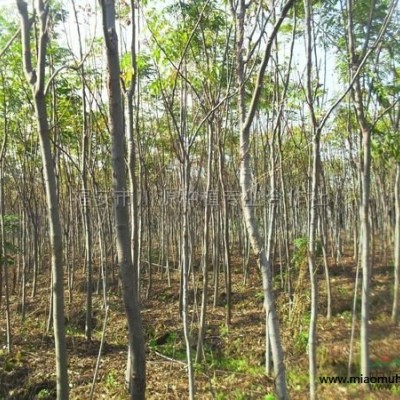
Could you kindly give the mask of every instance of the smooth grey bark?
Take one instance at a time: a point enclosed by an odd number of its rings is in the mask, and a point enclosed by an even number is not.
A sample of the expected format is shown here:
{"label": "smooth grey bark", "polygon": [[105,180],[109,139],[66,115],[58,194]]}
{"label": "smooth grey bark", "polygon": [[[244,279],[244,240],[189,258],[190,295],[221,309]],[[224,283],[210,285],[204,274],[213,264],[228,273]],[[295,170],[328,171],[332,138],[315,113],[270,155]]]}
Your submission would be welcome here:
{"label": "smooth grey bark", "polygon": [[327,246],[328,238],[326,230],[326,217],[325,213],[319,217],[319,223],[321,239],[321,244],[323,256],[324,266],[324,270],[326,283],[327,299],[327,310],[326,317],[329,321],[332,315],[332,305],[331,284],[330,275],[328,262],[327,251]]}
{"label": "smooth grey bark", "polygon": [[[357,314],[357,303],[358,299],[359,281],[360,262],[357,262],[355,279],[354,284],[353,302],[352,307],[352,318],[350,338],[349,347],[349,356],[347,369],[348,377],[352,375],[352,364],[353,356],[354,340],[356,324]],[[362,240],[362,237],[359,239]]]}
{"label": "smooth grey bark", "polygon": [[181,184],[183,196],[182,225],[182,248],[181,259],[182,281],[182,315],[184,335],[186,349],[187,359],[189,394],[189,399],[193,400],[195,391],[194,374],[192,356],[189,320],[188,295],[189,273],[189,205],[188,201],[189,191],[190,165],[189,154],[185,151],[184,160],[182,167],[182,179]]}
{"label": "smooth grey bark", "polygon": [[397,323],[399,318],[399,301],[400,269],[400,163],[397,162],[396,165],[395,190],[395,225],[394,232],[395,230],[394,241],[394,292],[392,309],[392,313],[391,317],[393,322]]}
{"label": "smooth grey bark", "polygon": [[144,341],[143,330],[137,291],[137,271],[133,265],[130,241],[131,235],[130,233],[126,184],[126,177],[124,153],[124,121],[121,88],[120,83],[120,72],[118,45],[118,38],[115,26],[115,0],[100,0],[103,18],[103,32],[105,41],[108,70],[108,86],[110,130],[112,142],[111,152],[112,156],[114,205],[117,250],[122,290],[123,301],[128,324],[128,358],[126,378],[129,386],[130,399],[139,400],[145,398],[146,380],[146,371]]}
{"label": "smooth grey bark", "polygon": [[[5,122],[4,130],[4,134],[3,141],[0,153],[0,162],[2,162],[6,146],[7,138],[7,125]],[[2,267],[0,265],[0,309],[2,305],[3,293],[3,289],[4,279],[5,277],[3,273],[4,272]],[[4,115],[4,119],[6,122],[6,117],[5,96],[4,99],[3,103]],[[24,291],[25,287],[24,285],[22,289],[22,294],[25,295]],[[22,311],[24,311],[24,301],[22,304]],[[1,180],[0,184],[2,185],[3,183],[3,178],[0,178]],[[23,246],[23,257],[25,254],[25,249]],[[19,270],[20,270],[18,267],[18,279],[19,277]],[[1,243],[0,245],[0,251],[1,249]],[[25,284],[25,282],[22,283]],[[24,258],[23,261],[24,263]],[[19,267],[19,263],[18,266]]]}
{"label": "smooth grey bark", "polygon": [[[67,277],[68,295],[68,300],[71,305],[73,298],[73,290],[75,279],[75,270],[74,266],[75,254],[75,250],[76,248],[73,243],[73,239],[68,235],[66,239],[66,243],[65,246],[66,250],[71,256],[66,258]],[[69,226],[73,210],[74,209],[72,193],[69,193],[68,206],[69,212],[69,216],[67,228],[69,232]]]}
{"label": "smooth grey bark", "polygon": [[260,231],[254,209],[251,203],[252,179],[250,160],[250,131],[259,101],[265,73],[270,58],[272,45],[282,23],[293,4],[293,0],[287,1],[282,8],[281,15],[277,20],[269,37],[265,51],[257,77],[256,84],[248,110],[246,110],[245,99],[245,78],[244,73],[245,63],[243,53],[244,37],[245,31],[244,26],[245,22],[246,4],[244,0],[240,0],[234,5],[231,1],[231,8],[236,24],[236,73],[238,89],[239,120],[240,126],[240,143],[239,147],[240,161],[240,183],[242,198],[242,211],[248,235],[262,275],[265,308],[272,353],[277,393],[280,399],[288,398],[284,358],[279,329],[279,322],[275,306],[275,299],[272,286],[272,277],[271,264],[267,254],[264,241],[261,237]]}
{"label": "smooth grey bark", "polygon": [[22,247],[22,265],[21,288],[21,321],[23,322],[25,318],[26,307],[26,272],[27,274],[26,268],[28,260],[29,255],[28,254],[28,250],[27,245],[28,247],[27,233],[29,230],[27,222],[27,213],[24,209],[21,211],[22,227],[23,228],[21,241]]}
{"label": "smooth grey bark", "polygon": [[[360,78],[357,75],[352,90],[352,96],[362,139],[360,150],[361,154],[360,173],[361,200],[360,203],[360,227],[362,234],[360,257],[362,276],[361,310],[360,333],[360,348],[361,366],[360,373],[364,376],[369,376],[370,369],[369,342],[369,304],[370,292],[371,270],[370,247],[370,221],[369,217],[370,209],[369,205],[370,195],[371,142],[371,131],[364,112],[364,108]],[[355,52],[354,25],[353,18],[353,0],[347,0],[348,28],[348,50],[350,58],[350,73],[353,78],[360,63],[359,62]]]}
{"label": "smooth grey bark", "polygon": [[82,131],[80,169],[81,167],[81,181],[83,197],[82,206],[82,212],[84,233],[85,253],[86,296],[85,331],[86,340],[91,341],[92,333],[92,294],[93,288],[92,277],[93,273],[92,258],[92,241],[91,224],[90,201],[88,185],[88,160],[90,156],[89,151],[89,131],[87,115],[87,109],[85,87],[85,69],[83,61],[84,57],[83,52],[81,34],[74,0],[72,2],[78,37],[80,58],[80,76],[82,88],[81,87],[82,107],[82,118],[83,122]]}
{"label": "smooth grey bark", "polygon": [[0,254],[1,264],[1,273],[3,276],[3,282],[1,282],[4,286],[6,333],[6,348],[8,353],[11,353],[12,343],[11,318],[10,314],[9,279],[7,251],[6,250],[5,223],[4,219],[5,215],[4,188],[4,169],[7,138],[7,133],[5,132],[0,154],[0,222],[1,244],[1,250]]}
{"label": "smooth grey bark", "polygon": [[89,395],[89,400],[93,399],[94,392],[100,366],[101,358],[104,345],[106,336],[106,331],[108,316],[109,306],[105,304],[105,313],[104,317],[103,322],[102,332],[100,345],[96,362],[96,364],[93,378],[91,388]]}
{"label": "smooth grey bark", "polygon": [[[220,272],[220,268],[218,263],[217,260],[216,254],[217,250],[215,246],[214,245],[213,252],[213,279],[214,283],[213,298],[213,304],[214,310],[217,306],[219,301],[219,290]],[[215,242],[217,236],[218,236],[216,232],[217,228],[213,212],[211,215],[212,226],[213,230],[213,236]]]}
{"label": "smooth grey bark", "polygon": [[29,209],[29,212],[31,220],[32,225],[33,247],[33,275],[32,286],[31,299],[36,295],[37,279],[38,274],[39,270],[39,259],[40,261],[39,252],[39,230],[38,211],[36,201],[36,197],[34,200],[35,204],[33,208]]}
{"label": "smooth grey bark", "polygon": [[53,325],[55,344],[57,391],[57,399],[62,400],[69,399],[68,372],[64,322],[64,286],[63,279],[64,275],[63,266],[62,236],[58,204],[57,186],[51,149],[50,131],[46,106],[45,87],[46,52],[48,40],[49,7],[41,0],[35,1],[35,11],[39,18],[38,44],[37,67],[33,70],[30,40],[30,23],[27,3],[22,0],[16,1],[21,20],[22,40],[22,52],[25,77],[31,88],[39,136],[45,186],[48,216],[51,259]]}
{"label": "smooth grey bark", "polygon": [[286,181],[284,176],[283,167],[283,162],[282,141],[280,136],[278,136],[279,162],[279,169],[280,185],[282,201],[282,207],[283,219],[282,223],[283,239],[285,246],[286,272],[285,281],[285,288],[287,292],[289,299],[291,299],[292,292],[291,277],[291,258],[289,244],[289,231],[290,229],[289,224],[288,201],[287,196]]}
{"label": "smooth grey bark", "polygon": [[133,104],[138,84],[136,37],[136,18],[135,5],[133,0],[130,3],[131,11],[131,38],[130,36],[131,44],[130,50],[131,52],[131,66],[134,72],[128,89],[125,94],[126,99],[127,129],[128,171],[130,191],[130,212],[131,234],[131,247],[133,267],[136,272],[136,282],[138,301],[140,301],[140,282],[139,277],[140,267],[139,263],[140,259],[139,248],[139,224],[138,201],[138,195],[137,191],[138,183],[136,172],[136,153],[135,132],[139,134],[139,110],[135,117]]}
{"label": "smooth grey bark", "polygon": [[146,226],[147,236],[147,248],[148,270],[148,282],[146,290],[146,299],[148,299],[151,291],[152,285],[152,238],[151,223],[152,219],[151,206],[151,195],[149,186],[148,181],[148,177],[147,168],[144,168],[144,184],[146,196],[146,212],[147,222]]}
{"label": "smooth grey bark", "polygon": [[208,149],[207,172],[207,176],[206,193],[204,213],[204,230],[203,237],[202,260],[203,286],[199,326],[196,356],[196,362],[200,362],[203,358],[203,346],[206,324],[206,320],[208,297],[208,272],[209,250],[209,225],[211,209],[209,199],[212,180],[212,170],[213,148],[213,126],[212,128],[213,121],[210,120],[207,126],[208,128]]}
{"label": "smooth grey bark", "polygon": [[[316,271],[317,267],[315,250],[316,246],[316,234],[318,219],[317,203],[319,174],[319,158],[320,150],[319,137],[313,141],[312,172],[311,200],[310,213],[310,222],[308,239],[308,261],[310,277],[311,291],[311,307],[309,331],[308,345],[309,365],[310,389],[310,399],[313,400],[317,398],[316,391],[317,365],[316,362],[317,336],[317,325],[318,303],[318,283],[316,277]],[[320,135],[319,134],[315,134],[315,138]]]}
{"label": "smooth grey bark", "polygon": [[305,17],[306,37],[307,68],[306,77],[306,99],[309,110],[309,114],[312,142],[311,169],[311,186],[310,197],[309,220],[308,245],[308,262],[310,278],[311,296],[310,317],[308,343],[309,369],[310,395],[311,400],[317,399],[316,389],[317,369],[316,359],[317,339],[318,290],[318,284],[316,276],[316,235],[318,220],[318,213],[317,209],[318,205],[319,174],[321,166],[320,163],[320,136],[321,132],[317,125],[314,106],[314,96],[312,86],[312,70],[313,66],[312,59],[313,42],[312,33],[312,5],[310,0],[304,0]]}
{"label": "smooth grey bark", "polygon": [[327,211],[328,203],[328,197],[326,185],[325,174],[322,168],[320,172],[321,176],[321,189],[320,193],[321,197],[321,205],[320,203],[321,210],[318,221],[320,229],[321,244],[324,266],[324,270],[326,283],[327,301],[327,310],[326,317],[329,321],[332,315],[332,303],[331,282],[328,261],[327,253],[328,249],[328,221]]}
{"label": "smooth grey bark", "polygon": [[[223,194],[222,201],[222,209],[221,211],[222,227],[223,247],[224,251],[223,255],[225,268],[227,297],[226,300],[226,325],[229,327],[231,323],[232,308],[231,293],[232,280],[231,263],[230,253],[229,230],[229,215],[228,202],[224,177],[225,165],[223,148],[222,139],[220,139],[218,145],[218,163],[219,183]],[[219,264],[214,262],[216,277],[214,299],[214,308],[218,297],[218,277]]]}
{"label": "smooth grey bark", "polygon": [[[267,199],[269,189],[269,207],[265,206],[264,214],[265,243],[268,259],[274,261],[273,249],[276,243],[275,239],[277,227],[276,221],[277,207],[279,200],[277,195],[276,182],[277,157],[276,156],[277,138],[280,143],[281,138],[282,120],[284,105],[288,90],[291,72],[291,68],[295,38],[296,24],[296,15],[294,11],[294,16],[295,20],[293,26],[292,36],[289,59],[282,94],[279,85],[279,71],[275,70],[274,101],[280,106],[274,117],[275,120],[269,145],[270,159],[269,172],[267,168],[267,157],[264,158],[264,176],[270,176],[269,185],[265,184],[265,195]],[[266,374],[271,376],[271,358],[269,334],[268,329],[266,329],[266,345],[265,366]],[[279,51],[277,39],[275,36],[275,52],[276,64],[279,64]],[[285,199],[283,203],[286,232],[288,229],[287,222],[286,205]],[[280,267],[281,285],[283,288],[283,280],[282,257],[280,253]],[[286,246],[287,266],[289,263],[289,244],[286,240]],[[282,192],[285,193],[284,184],[283,171],[281,171]],[[267,142],[263,145],[267,154]],[[281,250],[281,245],[278,249]]]}
{"label": "smooth grey bark", "polygon": [[[271,140],[270,147],[270,178],[269,189],[271,197],[269,199],[268,213],[267,210],[267,206],[265,205],[264,215],[265,235],[265,244],[267,256],[271,263],[271,268],[273,267],[272,248],[274,241],[274,233],[275,227],[276,211],[275,186],[275,139],[276,133],[274,129]],[[268,377],[271,375],[271,354],[268,321],[266,318],[265,353],[265,371]],[[264,164],[264,173],[267,177],[267,163],[265,159]],[[267,199],[267,185],[265,185],[265,194]],[[266,316],[267,319],[268,314]]]}
{"label": "smooth grey bark", "polygon": [[[182,82],[180,98],[180,109],[179,138],[181,162],[181,175],[182,207],[181,254],[180,263],[181,261],[181,310],[186,351],[189,395],[190,400],[194,400],[195,390],[194,371],[192,358],[191,339],[189,321],[189,282],[191,259],[190,243],[189,208],[190,175],[191,167],[188,140],[187,117],[187,109],[188,93],[187,82]],[[184,74],[187,75],[187,67],[185,62],[184,67]]]}

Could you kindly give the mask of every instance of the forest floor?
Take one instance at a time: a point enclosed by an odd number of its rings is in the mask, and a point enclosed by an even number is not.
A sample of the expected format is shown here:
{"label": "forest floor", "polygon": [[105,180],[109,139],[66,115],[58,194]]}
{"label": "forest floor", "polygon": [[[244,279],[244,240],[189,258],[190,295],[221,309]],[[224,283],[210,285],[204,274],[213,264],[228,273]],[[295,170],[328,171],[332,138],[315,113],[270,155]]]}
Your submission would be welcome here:
{"label": "forest floor", "polygon": [[[197,399],[258,399],[273,400],[274,379],[264,376],[264,315],[260,275],[255,266],[251,267],[247,285],[243,285],[241,259],[237,258],[234,263],[232,304],[233,308],[231,327],[226,328],[223,280],[221,275],[220,304],[213,309],[211,288],[205,346],[206,362],[195,367]],[[4,307],[3,303],[0,321],[0,399],[55,399],[54,341],[51,332],[46,334],[49,292],[48,275],[43,273],[40,277],[37,296],[27,299],[25,321],[21,321],[19,294],[14,292],[10,297],[13,340],[12,353],[6,354]],[[179,296],[179,272],[173,271],[171,275],[171,288],[155,267],[152,288],[148,299],[142,298],[142,310],[146,339],[147,367],[147,399],[188,399],[184,341],[178,310]],[[332,290],[332,318],[326,319],[326,292],[323,272],[318,276],[320,284],[320,309],[318,327],[318,376],[346,376],[349,356],[355,271],[354,262],[350,257],[343,257],[339,265],[330,267]],[[66,327],[69,362],[70,398],[82,400],[88,399],[100,344],[104,314],[101,294],[94,296],[94,329],[92,341],[87,343],[84,336],[84,315],[85,301],[83,280],[77,273],[73,298],[70,303],[66,291]],[[390,322],[392,294],[393,269],[378,263],[373,266],[370,332],[372,372],[376,369],[400,375],[400,327]],[[127,329],[122,305],[115,288],[109,294],[109,310],[99,371],[93,399],[128,399],[123,376],[126,359]],[[307,308],[308,288],[303,288],[303,308],[294,324],[286,314],[288,300],[282,293],[277,300],[280,306],[281,330],[285,352],[289,390],[292,399],[308,399],[308,375],[307,334],[309,318]],[[400,385],[386,390],[376,390],[366,393],[360,384],[318,384],[319,399],[400,399]],[[353,355],[352,374],[359,375],[359,320],[355,325],[355,339]],[[195,327],[198,319],[201,291],[197,291],[197,306],[193,306],[194,298],[192,289],[190,303]],[[359,317],[359,300],[357,307]]]}

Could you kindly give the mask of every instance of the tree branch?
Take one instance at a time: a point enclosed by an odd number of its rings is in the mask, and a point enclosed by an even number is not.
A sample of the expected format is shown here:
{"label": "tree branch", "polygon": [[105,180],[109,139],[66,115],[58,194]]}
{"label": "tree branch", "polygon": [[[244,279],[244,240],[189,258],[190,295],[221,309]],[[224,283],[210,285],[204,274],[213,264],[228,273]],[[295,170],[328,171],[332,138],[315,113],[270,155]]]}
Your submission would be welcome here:
{"label": "tree branch", "polygon": [[16,0],[17,7],[21,18],[21,33],[22,45],[23,61],[24,73],[26,77],[27,82],[31,85],[35,84],[37,80],[36,72],[32,67],[32,57],[30,41],[29,33],[30,27],[30,21],[28,15],[28,8],[27,3],[23,0]]}
{"label": "tree branch", "polygon": [[36,93],[44,94],[45,82],[46,54],[46,52],[48,41],[48,18],[49,12],[48,5],[43,2],[42,0],[38,0],[36,6],[36,12],[38,13],[40,20],[40,34],[38,54],[37,60],[37,64],[38,78],[36,84]]}
{"label": "tree branch", "polygon": [[[61,72],[66,69],[70,69],[76,71],[78,71],[82,66],[86,60],[90,53],[92,49],[92,46],[80,62],[76,65],[71,64],[67,65],[63,65],[56,69],[50,77],[48,81],[44,90],[44,92],[45,96],[46,96],[49,90],[51,84],[58,75]],[[94,40],[91,44],[93,45]]]}
{"label": "tree branch", "polygon": [[19,28],[11,38],[5,46],[0,52],[0,58],[4,55],[15,40],[21,32],[21,28]]}
{"label": "tree branch", "polygon": [[367,52],[360,63],[359,63],[358,67],[354,73],[352,78],[347,88],[344,92],[335,102],[327,112],[321,121],[318,128],[321,131],[332,113],[341,102],[348,93],[349,93],[367,61],[369,57],[377,47],[381,41],[383,36],[385,33],[389,23],[397,6],[398,0],[392,0],[391,5],[383,23],[380,31],[375,41],[371,47]]}
{"label": "tree branch", "polygon": [[294,0],[288,0],[285,4],[282,10],[281,14],[279,18],[275,24],[272,32],[268,40],[263,59],[257,78],[256,87],[254,91],[248,113],[244,122],[243,129],[244,132],[248,132],[253,121],[263,86],[263,82],[267,66],[270,58],[272,46],[275,38],[284,20],[290,9],[294,3]]}

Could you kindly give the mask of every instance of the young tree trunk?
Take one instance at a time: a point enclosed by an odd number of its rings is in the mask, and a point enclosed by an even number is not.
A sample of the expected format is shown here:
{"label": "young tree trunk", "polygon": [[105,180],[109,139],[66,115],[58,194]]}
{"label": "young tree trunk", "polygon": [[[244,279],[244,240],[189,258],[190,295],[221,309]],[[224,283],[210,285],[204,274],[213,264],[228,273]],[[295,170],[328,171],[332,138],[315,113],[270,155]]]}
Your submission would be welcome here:
{"label": "young tree trunk", "polygon": [[188,201],[189,191],[190,167],[189,160],[189,156],[185,151],[184,160],[182,167],[182,191],[183,195],[182,228],[182,251],[181,255],[182,263],[181,261],[182,277],[182,315],[184,335],[186,348],[188,372],[189,396],[189,400],[194,400],[195,387],[194,380],[194,374],[192,358],[191,343],[189,321],[188,293],[189,275],[189,205]]}
{"label": "young tree trunk", "polygon": [[92,293],[93,289],[92,278],[93,273],[92,260],[92,243],[90,205],[90,196],[88,188],[87,176],[89,153],[89,130],[87,116],[87,109],[85,88],[86,84],[85,69],[82,62],[84,57],[83,53],[81,36],[76,9],[74,0],[72,1],[78,37],[81,66],[80,70],[82,105],[82,121],[83,119],[81,150],[81,181],[83,197],[82,208],[85,247],[86,291],[86,307],[85,330],[85,334],[86,340],[91,341],[92,331]]}
{"label": "young tree trunk", "polygon": [[309,218],[308,247],[308,260],[311,290],[311,302],[310,319],[308,343],[309,367],[310,399],[313,400],[317,398],[316,391],[317,365],[316,366],[317,325],[318,303],[318,284],[316,276],[316,233],[318,221],[318,214],[317,210],[320,165],[320,130],[317,125],[314,107],[314,97],[312,87],[312,51],[313,47],[312,30],[312,6],[310,0],[304,0],[305,15],[306,35],[307,63],[306,96],[309,109],[312,140],[311,179],[311,184]]}
{"label": "young tree trunk", "polygon": [[48,40],[48,30],[49,12],[48,7],[42,0],[38,0],[35,4],[36,13],[39,17],[38,56],[36,70],[32,68],[32,58],[30,42],[30,25],[27,2],[21,0],[16,0],[21,20],[24,71],[27,81],[31,85],[34,106],[39,135],[45,185],[48,214],[51,258],[52,283],[53,323],[55,345],[57,388],[57,399],[66,400],[69,396],[67,357],[64,322],[64,297],[62,241],[62,235],[59,214],[56,178],[51,150],[50,134],[45,95],[45,75],[46,51]]}
{"label": "young tree trunk", "polygon": [[398,322],[399,316],[399,296],[400,274],[400,163],[397,163],[396,166],[395,189],[395,224],[394,247],[394,293],[392,311],[392,319],[394,323]]}
{"label": "young tree trunk", "polygon": [[21,240],[22,246],[22,265],[21,288],[21,321],[23,322],[25,318],[26,307],[26,272],[27,274],[26,268],[28,261],[28,250],[27,245],[28,247],[27,231],[29,235],[29,230],[27,220],[27,213],[24,208],[21,213],[22,221],[22,236]]}
{"label": "young tree trunk", "polygon": [[360,246],[360,258],[362,274],[361,315],[360,327],[361,367],[360,373],[364,376],[369,376],[370,369],[369,350],[369,307],[370,289],[371,271],[370,248],[370,220],[369,216],[370,212],[369,202],[370,198],[370,178],[371,156],[371,131],[364,113],[364,108],[360,78],[356,73],[359,66],[355,51],[355,45],[353,15],[353,0],[347,0],[348,26],[348,50],[350,58],[350,69],[351,77],[355,76],[354,85],[352,89],[352,95],[358,123],[362,137],[362,141],[360,151],[362,155],[360,166],[360,184],[361,190],[360,213],[360,227],[362,234],[362,240]]}
{"label": "young tree trunk", "polygon": [[[226,321],[226,325],[229,327],[231,323],[232,306],[231,295],[231,281],[232,281],[230,245],[229,240],[229,217],[228,202],[224,177],[225,164],[224,159],[224,155],[222,143],[222,139],[219,139],[218,148],[219,182],[222,193],[222,210],[221,214],[222,222],[222,230],[224,255],[224,262],[227,281]],[[216,295],[215,293],[214,304],[217,299],[218,287],[218,283],[217,281],[215,287]],[[219,268],[219,264],[215,264],[214,268],[217,272]]]}
{"label": "young tree trunk", "polygon": [[5,225],[4,219],[5,215],[4,192],[4,161],[6,146],[7,135],[5,135],[0,153],[0,222],[1,244],[1,250],[0,254],[1,262],[1,272],[3,277],[5,304],[6,333],[6,348],[8,353],[11,353],[12,341],[11,322],[10,309],[9,286],[9,274],[7,253],[6,248]]}
{"label": "young tree trunk", "polygon": [[203,346],[206,324],[206,318],[208,298],[208,275],[209,241],[209,235],[210,205],[209,199],[210,195],[212,176],[213,143],[213,132],[212,121],[209,121],[208,126],[208,151],[207,174],[206,196],[205,200],[204,223],[204,230],[202,254],[203,289],[202,293],[200,318],[196,357],[196,362],[200,362],[203,358]]}
{"label": "young tree trunk", "polygon": [[114,179],[114,204],[118,259],[122,288],[122,294],[128,325],[129,340],[127,374],[126,375],[131,399],[138,400],[145,398],[146,379],[145,356],[143,330],[137,291],[137,272],[133,266],[130,242],[130,233],[126,185],[126,176],[124,154],[124,126],[123,109],[120,82],[120,72],[118,46],[118,39],[115,27],[115,1],[101,0],[103,20],[103,30],[106,47],[108,70],[108,85],[110,129],[112,140],[112,163]]}
{"label": "young tree trunk", "polygon": [[[135,118],[133,104],[138,84],[137,62],[136,35],[137,31],[136,20],[135,1],[131,0],[130,4],[131,10],[131,60],[131,67],[135,72],[125,96],[126,96],[127,124],[127,139],[128,161],[128,171],[130,191],[130,211],[131,233],[131,247],[133,267],[136,275],[136,283],[138,300],[140,303],[140,282],[139,277],[140,267],[139,263],[140,259],[139,248],[139,225],[138,202],[138,195],[137,191],[138,183],[136,173],[136,167],[137,161],[136,154],[135,131],[139,135],[139,107]],[[137,96],[138,100],[137,103],[139,103],[139,96]]]}
{"label": "young tree trunk", "polygon": [[264,245],[264,241],[260,235],[260,231],[254,209],[251,203],[252,179],[250,160],[250,130],[260,98],[265,72],[270,56],[273,42],[285,17],[293,4],[294,0],[288,0],[282,8],[281,15],[275,24],[272,32],[269,37],[265,51],[258,74],[256,85],[248,111],[246,113],[245,96],[245,85],[243,49],[245,31],[244,26],[246,7],[245,0],[239,0],[235,10],[232,4],[232,13],[236,22],[236,70],[237,84],[239,93],[238,97],[240,130],[239,134],[240,138],[240,183],[242,198],[242,211],[248,235],[262,275],[265,309],[272,354],[277,392],[280,399],[288,398],[287,390],[283,351],[281,343],[279,328],[279,322],[275,306],[275,300],[272,285],[272,276],[271,265]]}

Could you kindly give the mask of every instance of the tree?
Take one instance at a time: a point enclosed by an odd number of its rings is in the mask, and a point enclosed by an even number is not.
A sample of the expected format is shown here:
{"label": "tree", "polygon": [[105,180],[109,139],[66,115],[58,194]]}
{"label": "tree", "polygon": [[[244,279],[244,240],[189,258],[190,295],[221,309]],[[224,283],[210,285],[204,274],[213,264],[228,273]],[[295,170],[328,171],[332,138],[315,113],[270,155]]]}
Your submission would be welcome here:
{"label": "tree", "polygon": [[67,357],[64,322],[64,289],[63,274],[62,236],[58,205],[57,185],[51,149],[50,131],[46,106],[46,89],[45,82],[46,60],[46,50],[48,42],[49,28],[49,5],[40,0],[35,3],[35,12],[39,19],[39,28],[38,35],[36,69],[33,68],[33,59],[30,40],[30,29],[33,21],[29,18],[27,2],[21,0],[17,0],[17,5],[21,20],[21,24],[23,55],[23,62],[25,77],[31,88],[38,130],[39,134],[46,193],[49,227],[51,259],[53,312],[53,321],[55,344],[57,388],[57,399],[66,400],[69,396]]}
{"label": "tree", "polygon": [[112,142],[112,163],[114,179],[113,187],[114,197],[115,224],[117,240],[117,248],[123,299],[128,325],[129,344],[128,351],[127,380],[129,385],[130,399],[139,400],[145,398],[146,376],[143,330],[137,291],[136,274],[132,260],[130,241],[130,229],[129,225],[124,152],[124,123],[122,97],[120,82],[120,66],[119,61],[118,38],[115,27],[115,1],[101,0],[101,4],[103,19],[103,32],[106,48],[108,71],[108,87],[110,131]]}
{"label": "tree", "polygon": [[305,15],[306,37],[307,67],[306,88],[306,99],[309,110],[309,114],[312,142],[312,160],[311,181],[310,204],[309,230],[308,239],[308,258],[311,289],[311,312],[309,334],[308,345],[309,363],[310,385],[310,396],[311,400],[316,399],[316,370],[317,366],[316,359],[316,336],[318,303],[318,285],[316,277],[316,234],[318,219],[317,200],[318,202],[320,163],[320,140],[321,132],[316,119],[314,99],[314,91],[312,87],[312,53],[313,49],[312,28],[312,6],[310,0],[304,0]]}
{"label": "tree", "polygon": [[245,63],[243,54],[246,5],[244,0],[239,0],[235,3],[231,2],[231,10],[235,19],[236,29],[236,76],[237,80],[240,136],[240,181],[242,200],[242,209],[247,230],[262,275],[264,295],[264,305],[266,313],[266,323],[269,334],[278,396],[282,399],[287,398],[286,376],[280,335],[278,318],[276,312],[274,295],[272,289],[272,281],[271,262],[268,256],[260,234],[257,221],[251,201],[251,193],[252,189],[249,145],[250,141],[250,131],[259,102],[266,68],[270,57],[272,45],[282,23],[294,2],[290,0],[283,5],[280,16],[277,20],[269,37],[258,73],[255,88],[252,94],[251,102],[247,110],[245,102],[245,77],[244,73]]}
{"label": "tree", "polygon": [[[360,258],[362,273],[361,321],[360,343],[361,347],[361,374],[364,376],[370,376],[369,331],[370,308],[369,304],[371,275],[371,250],[370,245],[371,237],[370,216],[371,156],[371,135],[372,133],[371,124],[368,120],[368,111],[365,106],[363,92],[362,82],[358,72],[362,68],[362,63],[369,55],[371,51],[366,50],[370,47],[370,42],[374,37],[374,31],[372,23],[375,10],[374,3],[372,3],[369,13],[369,21],[367,27],[367,34],[362,42],[356,37],[354,18],[355,20],[354,7],[354,1],[348,0],[346,4],[348,35],[348,47],[349,69],[350,78],[353,83],[351,94],[358,123],[361,135],[360,162],[360,186],[361,190],[360,213],[360,227],[361,241]],[[388,12],[382,24],[370,49],[376,49],[378,45],[381,41],[393,14],[397,1],[392,1],[388,8]]]}

